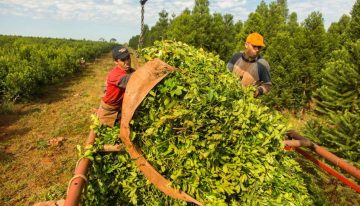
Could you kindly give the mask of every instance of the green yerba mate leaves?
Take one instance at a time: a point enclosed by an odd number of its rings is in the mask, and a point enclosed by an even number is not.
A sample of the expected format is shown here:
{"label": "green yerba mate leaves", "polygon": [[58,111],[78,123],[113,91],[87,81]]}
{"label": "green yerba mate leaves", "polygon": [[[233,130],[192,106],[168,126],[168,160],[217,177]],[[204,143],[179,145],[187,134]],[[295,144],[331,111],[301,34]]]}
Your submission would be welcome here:
{"label": "green yerba mate leaves", "polygon": [[[287,124],[281,115],[262,105],[259,100],[253,98],[254,88],[242,88],[238,79],[228,72],[223,61],[214,55],[180,42],[164,41],[155,43],[155,46],[142,50],[142,55],[148,60],[159,58],[176,67],[177,71],[170,74],[153,88],[138,108],[131,124],[131,138],[140,147],[146,158],[164,177],[171,181],[171,186],[182,190],[206,205],[313,205],[299,173],[300,167],[283,150],[282,140],[287,129]],[[84,197],[86,205],[187,205],[185,203],[166,196],[147,181],[126,152],[101,155],[101,160],[93,163],[90,173],[87,193]],[[95,129],[98,136],[95,147],[99,147],[106,142],[119,143],[118,128],[109,129],[97,124]]]}

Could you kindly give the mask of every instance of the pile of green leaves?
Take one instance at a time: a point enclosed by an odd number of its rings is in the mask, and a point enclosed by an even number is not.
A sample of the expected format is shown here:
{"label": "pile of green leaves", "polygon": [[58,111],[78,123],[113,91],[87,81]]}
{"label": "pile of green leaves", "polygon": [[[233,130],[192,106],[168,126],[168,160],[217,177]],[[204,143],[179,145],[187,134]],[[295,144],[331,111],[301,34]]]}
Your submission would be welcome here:
{"label": "pile of green leaves", "polygon": [[[211,54],[179,42],[164,41],[156,43],[154,47],[143,49],[142,54],[147,60],[159,58],[176,67],[177,71],[170,74],[151,91],[138,108],[131,125],[131,138],[142,150],[147,160],[165,177],[172,182],[172,186],[187,193],[206,205],[311,205],[312,201],[299,174],[301,170],[297,163],[283,149],[282,141],[288,126],[281,115],[262,105],[260,101],[253,98],[253,88],[243,89],[237,79],[227,72],[223,61]],[[95,144],[88,154],[94,160],[84,201],[88,205],[120,205],[124,204],[143,205],[185,205],[187,204],[164,195],[147,181],[126,152],[118,154],[102,154],[96,151],[105,143],[119,143],[118,128],[111,129],[96,123],[94,128],[98,136]]]}

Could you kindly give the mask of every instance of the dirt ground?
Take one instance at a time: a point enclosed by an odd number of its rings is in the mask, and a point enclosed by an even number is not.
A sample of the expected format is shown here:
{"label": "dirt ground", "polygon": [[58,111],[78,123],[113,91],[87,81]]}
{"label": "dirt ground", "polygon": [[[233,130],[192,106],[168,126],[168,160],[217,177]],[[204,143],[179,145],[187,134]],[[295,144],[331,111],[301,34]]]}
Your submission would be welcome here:
{"label": "dirt ground", "polygon": [[107,72],[114,66],[110,54],[87,64],[83,71],[65,79],[61,83],[45,87],[43,95],[25,104],[15,104],[9,114],[0,115],[0,205],[8,206],[21,205],[31,205],[36,202],[64,198],[68,182],[72,176],[77,159],[76,145],[83,145],[87,137],[93,111],[99,104]]}

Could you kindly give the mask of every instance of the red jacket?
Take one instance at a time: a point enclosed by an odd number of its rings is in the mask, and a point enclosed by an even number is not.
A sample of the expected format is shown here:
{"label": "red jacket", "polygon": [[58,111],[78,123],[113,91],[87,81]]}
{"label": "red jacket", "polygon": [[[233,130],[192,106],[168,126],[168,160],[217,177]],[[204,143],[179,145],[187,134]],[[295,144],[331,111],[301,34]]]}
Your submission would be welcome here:
{"label": "red jacket", "polygon": [[101,99],[107,104],[113,106],[119,107],[121,108],[124,95],[125,91],[125,88],[123,88],[119,87],[119,84],[120,80],[128,74],[126,71],[118,67],[114,67],[109,73],[107,77],[107,82],[105,95]]}

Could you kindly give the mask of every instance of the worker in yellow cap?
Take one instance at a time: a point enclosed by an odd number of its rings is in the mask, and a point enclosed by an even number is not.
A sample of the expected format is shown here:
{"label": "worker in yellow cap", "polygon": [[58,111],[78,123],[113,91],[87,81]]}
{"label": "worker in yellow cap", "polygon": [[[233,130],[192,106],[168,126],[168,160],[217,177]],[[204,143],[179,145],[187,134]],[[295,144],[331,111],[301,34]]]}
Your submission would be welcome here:
{"label": "worker in yellow cap", "polygon": [[248,86],[252,85],[256,87],[256,91],[254,96],[257,97],[270,91],[271,85],[270,68],[269,64],[265,59],[261,57],[260,52],[263,47],[265,47],[263,36],[255,32],[248,35],[245,44],[245,51],[241,52],[235,53],[230,60],[227,65],[228,70],[234,74],[235,76],[239,77],[243,86]]}

